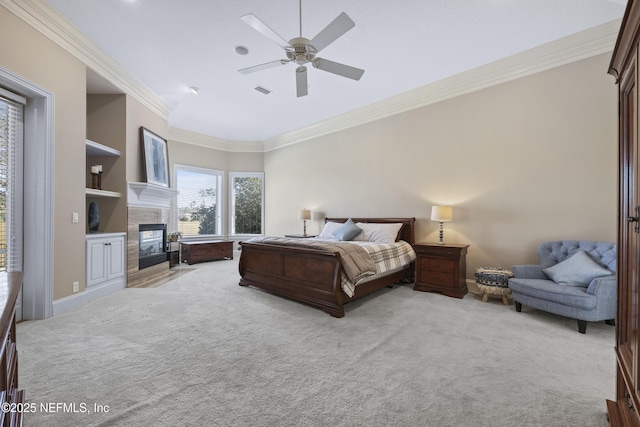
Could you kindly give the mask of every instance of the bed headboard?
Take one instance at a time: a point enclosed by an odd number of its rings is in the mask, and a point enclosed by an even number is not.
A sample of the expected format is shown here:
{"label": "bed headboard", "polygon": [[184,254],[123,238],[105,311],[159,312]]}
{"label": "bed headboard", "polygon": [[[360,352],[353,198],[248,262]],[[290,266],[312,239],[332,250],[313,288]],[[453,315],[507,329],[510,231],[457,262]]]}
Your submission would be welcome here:
{"label": "bed headboard", "polygon": [[[375,223],[402,223],[403,225],[400,231],[400,239],[405,241],[413,245],[415,244],[414,226],[415,222],[415,218],[351,218],[354,222]],[[346,222],[349,218],[325,218],[325,222],[337,222],[342,223]]]}

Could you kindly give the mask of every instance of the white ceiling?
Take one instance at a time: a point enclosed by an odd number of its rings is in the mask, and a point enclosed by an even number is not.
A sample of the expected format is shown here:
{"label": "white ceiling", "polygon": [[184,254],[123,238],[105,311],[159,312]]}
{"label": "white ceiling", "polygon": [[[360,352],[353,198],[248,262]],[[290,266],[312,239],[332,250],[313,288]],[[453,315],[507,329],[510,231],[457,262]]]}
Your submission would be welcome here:
{"label": "white ceiling", "polygon": [[[359,82],[308,67],[309,96],[296,98],[295,65],[290,64],[246,75],[238,73],[238,69],[284,58],[284,50],[239,19],[251,12],[287,40],[299,35],[299,0],[47,0],[45,1],[118,63],[170,105],[169,126],[230,141],[264,141],[434,82],[622,17],[626,0],[302,0],[302,36],[311,39],[344,10],[357,25],[322,51],[318,56],[366,70]],[[93,86],[92,93],[108,93],[111,89],[107,86]],[[242,56],[234,52],[237,45],[247,46],[249,54]],[[268,96],[253,90],[258,84],[273,91]],[[200,87],[199,95],[194,95],[187,89],[191,86]]]}

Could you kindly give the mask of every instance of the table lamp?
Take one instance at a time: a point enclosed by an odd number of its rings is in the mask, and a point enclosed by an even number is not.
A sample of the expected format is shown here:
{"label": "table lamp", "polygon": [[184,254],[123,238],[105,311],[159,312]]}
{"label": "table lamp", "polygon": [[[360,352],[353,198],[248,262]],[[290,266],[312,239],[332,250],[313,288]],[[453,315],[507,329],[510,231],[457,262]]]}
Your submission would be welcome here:
{"label": "table lamp", "polygon": [[304,209],[299,211],[299,219],[304,221],[303,222],[303,236],[307,236],[306,229],[306,221],[311,219],[311,211],[306,209]]}
{"label": "table lamp", "polygon": [[431,220],[440,222],[439,239],[438,244],[444,245],[443,236],[443,223],[445,222],[452,221],[453,216],[452,213],[452,206],[439,205],[441,206],[432,206],[431,215]]}

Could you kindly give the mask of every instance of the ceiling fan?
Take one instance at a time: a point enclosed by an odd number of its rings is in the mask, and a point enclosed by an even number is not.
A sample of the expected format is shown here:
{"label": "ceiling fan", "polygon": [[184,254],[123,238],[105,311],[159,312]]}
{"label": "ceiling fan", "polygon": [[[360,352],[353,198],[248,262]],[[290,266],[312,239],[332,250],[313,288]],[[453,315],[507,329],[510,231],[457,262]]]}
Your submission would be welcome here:
{"label": "ceiling fan", "polygon": [[243,21],[284,49],[287,58],[253,66],[238,70],[241,73],[246,74],[286,64],[292,62],[298,65],[296,69],[296,85],[298,97],[308,95],[307,74],[307,68],[304,64],[311,63],[313,67],[318,69],[355,80],[359,80],[363,74],[364,70],[328,60],[316,56],[319,52],[355,26],[355,24],[344,11],[311,40],[302,37],[302,9],[300,0],[300,36],[292,39],[287,42],[278,34],[252,13],[240,17]]}

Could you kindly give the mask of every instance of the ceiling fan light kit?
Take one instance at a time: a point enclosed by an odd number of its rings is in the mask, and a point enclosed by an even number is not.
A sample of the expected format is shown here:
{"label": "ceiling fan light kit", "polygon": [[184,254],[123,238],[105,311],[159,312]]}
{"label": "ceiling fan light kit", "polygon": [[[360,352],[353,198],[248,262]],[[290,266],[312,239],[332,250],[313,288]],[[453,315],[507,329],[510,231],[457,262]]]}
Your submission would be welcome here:
{"label": "ceiling fan light kit", "polygon": [[243,74],[247,74],[291,63],[297,64],[296,73],[296,89],[298,97],[308,95],[307,74],[306,64],[311,63],[313,67],[327,72],[352,79],[357,81],[362,77],[364,70],[328,60],[316,56],[319,52],[355,26],[355,24],[344,11],[311,40],[302,37],[302,21],[301,0],[300,1],[300,36],[292,39],[288,42],[253,14],[248,14],[241,17],[243,21],[284,49],[286,58],[237,70]]}

